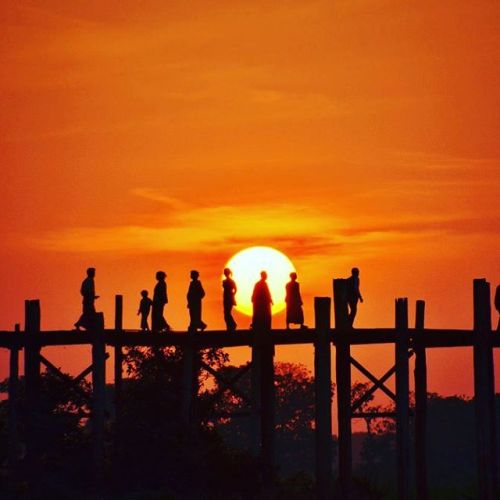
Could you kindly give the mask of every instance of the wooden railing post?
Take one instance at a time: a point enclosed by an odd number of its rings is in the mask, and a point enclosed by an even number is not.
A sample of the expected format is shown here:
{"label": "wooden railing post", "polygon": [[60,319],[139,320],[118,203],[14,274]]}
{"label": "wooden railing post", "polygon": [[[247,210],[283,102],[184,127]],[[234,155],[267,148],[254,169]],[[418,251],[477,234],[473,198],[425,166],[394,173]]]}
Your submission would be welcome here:
{"label": "wooden railing post", "polygon": [[496,499],[496,440],[495,417],[495,398],[493,352],[491,342],[491,318],[490,285],[485,279],[475,279],[473,285],[474,309],[474,327],[476,338],[474,349],[474,385],[476,424],[476,436],[478,479],[478,497],[484,500]]}
{"label": "wooden railing post", "polygon": [[24,362],[26,405],[27,408],[25,422],[26,432],[26,456],[27,476],[32,486],[37,479],[39,471],[40,441],[40,437],[42,434],[40,415],[40,345],[38,335],[40,331],[40,304],[39,300],[25,300],[25,337]]}
{"label": "wooden railing post", "polygon": [[316,332],[314,357],[315,381],[315,424],[316,446],[316,483],[318,500],[324,500],[331,499],[333,486],[332,475],[332,425],[331,420],[332,416],[331,403],[332,394],[331,387],[331,348],[330,335],[331,299],[327,297],[316,297],[314,302],[315,310],[315,332]]}
{"label": "wooden railing post", "polygon": [[19,372],[19,343],[20,325],[16,323],[14,332],[15,340],[10,348],[9,378],[8,385],[8,462],[11,469],[17,465],[17,461],[19,448],[18,437],[18,423],[17,416],[18,394]]}
{"label": "wooden railing post", "polygon": [[428,500],[427,460],[427,378],[426,355],[426,349],[422,339],[422,335],[424,330],[425,310],[425,302],[422,300],[417,300],[416,305],[415,334],[414,342],[415,350],[415,367],[414,371],[415,381],[415,452],[416,474],[416,486],[417,500]]}
{"label": "wooden railing post", "polygon": [[408,302],[406,298],[401,298],[396,300],[396,343],[395,347],[396,369],[396,432],[398,500],[405,500],[409,498],[410,494],[410,486],[409,469],[410,457],[409,410],[409,364],[408,351],[409,345],[408,322]]}
{"label": "wooden railing post", "polygon": [[349,500],[351,496],[352,482],[352,437],[351,414],[351,375],[350,356],[349,325],[347,305],[347,284],[345,279],[335,279],[333,283],[334,296],[335,329],[340,335],[336,343],[336,372],[337,394],[338,434],[338,469],[341,498],[345,500]]}

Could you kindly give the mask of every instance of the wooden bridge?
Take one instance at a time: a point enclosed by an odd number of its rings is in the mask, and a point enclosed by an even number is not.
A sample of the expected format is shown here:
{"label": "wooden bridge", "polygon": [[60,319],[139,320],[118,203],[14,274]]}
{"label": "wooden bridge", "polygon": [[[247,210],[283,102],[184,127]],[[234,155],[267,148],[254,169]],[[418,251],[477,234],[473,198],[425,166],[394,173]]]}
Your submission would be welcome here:
{"label": "wooden bridge", "polygon": [[[495,499],[497,479],[493,349],[500,346],[500,333],[491,330],[490,284],[484,279],[473,280],[474,325],[472,330],[431,330],[424,327],[425,302],[417,300],[415,328],[408,326],[408,300],[404,298],[395,300],[395,327],[379,329],[352,329],[348,327],[345,279],[336,279],[333,283],[335,329],[331,327],[331,298],[315,297],[315,327],[308,330],[239,331],[232,333],[217,331],[198,333],[147,333],[122,329],[122,296],[116,296],[114,328],[80,332],[72,331],[40,331],[40,304],[38,300],[26,300],[24,332],[17,324],[14,332],[0,332],[0,347],[10,349],[9,404],[9,464],[16,467],[18,445],[17,428],[17,406],[20,350],[24,351],[26,402],[30,418],[26,423],[26,471],[35,468],[39,453],[36,417],[40,402],[39,384],[42,365],[57,376],[65,377],[41,352],[45,346],[92,345],[92,363],[72,381],[78,383],[88,376],[92,377],[91,417],[96,478],[103,471],[104,457],[106,345],[114,349],[114,378],[116,426],[119,424],[122,387],[123,347],[152,346],[174,346],[183,349],[183,378],[182,417],[188,425],[192,422],[197,389],[197,374],[200,369],[207,370],[225,386],[234,389],[234,380],[226,380],[211,367],[199,364],[197,354],[201,349],[246,346],[251,347],[251,361],[243,370],[252,369],[251,416],[264,476],[271,480],[273,467],[280,459],[275,456],[274,435],[274,349],[275,345],[314,344],[316,464],[317,499],[334,499],[332,456],[331,346],[335,347],[338,433],[338,478],[340,490],[336,498],[350,499],[352,491],[352,457],[351,428],[352,418],[394,417],[396,424],[398,499],[409,499],[415,488],[418,500],[428,499],[426,418],[427,384],[426,349],[469,346],[473,348],[474,368],[474,398],[476,409],[476,436],[478,497],[485,500]],[[381,378],[375,376],[351,355],[351,345],[390,344],[394,346],[394,363]],[[368,414],[361,411],[363,405],[379,389],[395,401],[395,414]],[[351,401],[351,372],[353,366],[373,384],[368,390],[355,401]],[[409,399],[409,359],[415,355],[415,408],[411,411]],[[410,446],[410,417],[415,417],[415,446]],[[415,455],[415,487],[411,485],[410,453]],[[395,375],[395,392],[388,388],[385,382]]]}

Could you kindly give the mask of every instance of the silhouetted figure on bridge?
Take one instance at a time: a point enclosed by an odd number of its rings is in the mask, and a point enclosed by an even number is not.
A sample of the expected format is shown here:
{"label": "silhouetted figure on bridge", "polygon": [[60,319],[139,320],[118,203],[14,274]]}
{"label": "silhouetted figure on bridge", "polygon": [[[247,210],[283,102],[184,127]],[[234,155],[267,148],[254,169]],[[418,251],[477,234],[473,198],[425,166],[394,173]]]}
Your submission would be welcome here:
{"label": "silhouetted figure on bridge", "polygon": [[95,299],[99,298],[99,296],[95,295],[95,285],[94,281],[95,275],[95,268],[87,268],[87,276],[82,283],[81,286],[80,292],[83,298],[82,305],[82,314],[78,321],[74,324],[78,330],[82,327],[88,329],[96,326],[96,320]]}
{"label": "silhouetted figure on bridge", "polygon": [[144,331],[149,331],[148,319],[151,309],[153,302],[148,296],[148,290],[142,290],[141,293],[142,298],[140,302],[138,311],[137,315],[141,315],[141,323],[140,328]]}
{"label": "silhouetted figure on bridge", "polygon": [[232,271],[228,268],[224,268],[224,274],[225,278],[222,282],[223,292],[223,302],[224,318],[226,325],[226,330],[233,333],[236,329],[237,325],[232,315],[232,309],[236,304],[235,296],[237,289],[236,284],[232,278]]}
{"label": "silhouetted figure on bridge", "polygon": [[[497,311],[499,314],[500,315],[500,285],[498,285],[496,289],[495,297],[494,301],[495,307]],[[499,318],[497,327],[497,331],[500,331],[500,317]]]}
{"label": "silhouetted figure on bridge", "polygon": [[354,267],[351,271],[351,276],[346,280],[346,284],[347,302],[349,310],[348,314],[348,318],[350,326],[352,327],[357,313],[357,307],[358,301],[363,302],[362,296],[360,292],[360,281],[359,276],[360,272],[358,268]]}
{"label": "silhouetted figure on bridge", "polygon": [[193,269],[190,274],[191,280],[187,295],[187,306],[189,310],[190,318],[190,324],[188,330],[191,331],[204,330],[207,326],[202,320],[202,299],[206,296],[201,282],[199,279],[199,272]]}
{"label": "silhouetted figure on bridge", "polygon": [[273,302],[269,288],[266,281],[267,279],[267,273],[263,270],[261,273],[261,279],[255,284],[252,296],[253,309],[252,328],[254,330],[271,330],[272,308]]}
{"label": "silhouetted figure on bridge", "polygon": [[306,328],[304,324],[303,303],[300,291],[300,285],[297,280],[297,273],[293,272],[290,275],[291,281],[286,284],[286,294],[285,298],[286,306],[286,328],[290,330],[290,324],[299,324],[301,329]]}
{"label": "silhouetted figure on bridge", "polygon": [[156,274],[157,283],[154,290],[152,305],[152,332],[162,332],[169,331],[170,327],[164,317],[164,308],[168,301],[166,278],[166,273],[162,271],[158,271]]}

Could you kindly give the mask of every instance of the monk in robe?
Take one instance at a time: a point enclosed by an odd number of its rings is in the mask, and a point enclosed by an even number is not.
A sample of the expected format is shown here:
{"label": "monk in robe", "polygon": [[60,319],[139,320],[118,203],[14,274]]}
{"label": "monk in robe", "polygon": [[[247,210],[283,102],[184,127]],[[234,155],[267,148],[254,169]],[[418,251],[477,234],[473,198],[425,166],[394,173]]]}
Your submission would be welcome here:
{"label": "monk in robe", "polygon": [[253,310],[252,328],[255,330],[271,330],[272,307],[273,303],[270,291],[266,281],[267,279],[267,273],[263,270],[261,273],[261,279],[255,284],[252,296]]}
{"label": "monk in robe", "polygon": [[208,326],[201,320],[202,312],[202,299],[204,298],[205,294],[201,281],[199,279],[199,272],[195,270],[190,272],[191,280],[187,295],[187,306],[189,310],[190,318],[190,324],[188,330],[191,331],[204,330]]}
{"label": "monk in robe", "polygon": [[290,324],[299,324],[301,329],[307,328],[304,325],[303,303],[300,291],[300,286],[297,280],[297,273],[293,272],[290,275],[291,281],[286,284],[286,295],[285,299],[286,305],[286,328],[290,330]]}

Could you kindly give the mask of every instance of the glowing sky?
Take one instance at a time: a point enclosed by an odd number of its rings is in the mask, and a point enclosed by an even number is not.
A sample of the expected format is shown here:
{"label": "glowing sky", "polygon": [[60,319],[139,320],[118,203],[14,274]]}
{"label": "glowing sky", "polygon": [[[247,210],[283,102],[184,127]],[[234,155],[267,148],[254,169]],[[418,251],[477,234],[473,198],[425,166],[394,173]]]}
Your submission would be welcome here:
{"label": "glowing sky", "polygon": [[[34,1],[4,0],[0,4],[0,166],[1,170],[0,329],[10,329],[22,319],[24,298],[41,298],[44,328],[70,328],[80,310],[79,286],[87,266],[96,266],[99,306],[110,323],[115,292],[125,294],[125,327],[136,327],[139,290],[153,287],[156,269],[167,271],[171,302],[167,308],[168,322],[179,329],[187,326],[186,292],[191,268],[199,269],[207,295],[203,309],[208,327],[222,327],[220,273],[229,256],[250,245],[271,245],[287,254],[297,268],[306,306],[307,321],[312,322],[312,297],[331,294],[331,277],[346,276],[353,265],[359,266],[365,303],[360,307],[359,326],[392,326],[395,296],[427,299],[427,326],[470,328],[472,320],[472,278],[487,277],[495,287],[500,281],[500,180],[500,3],[491,1],[424,0],[412,3],[389,0],[179,2],[115,0]],[[431,390],[470,392],[469,353],[438,353],[431,376]],[[310,363],[310,353],[297,348],[285,352],[289,359]],[[365,350],[360,356],[378,363],[380,358]]]}

